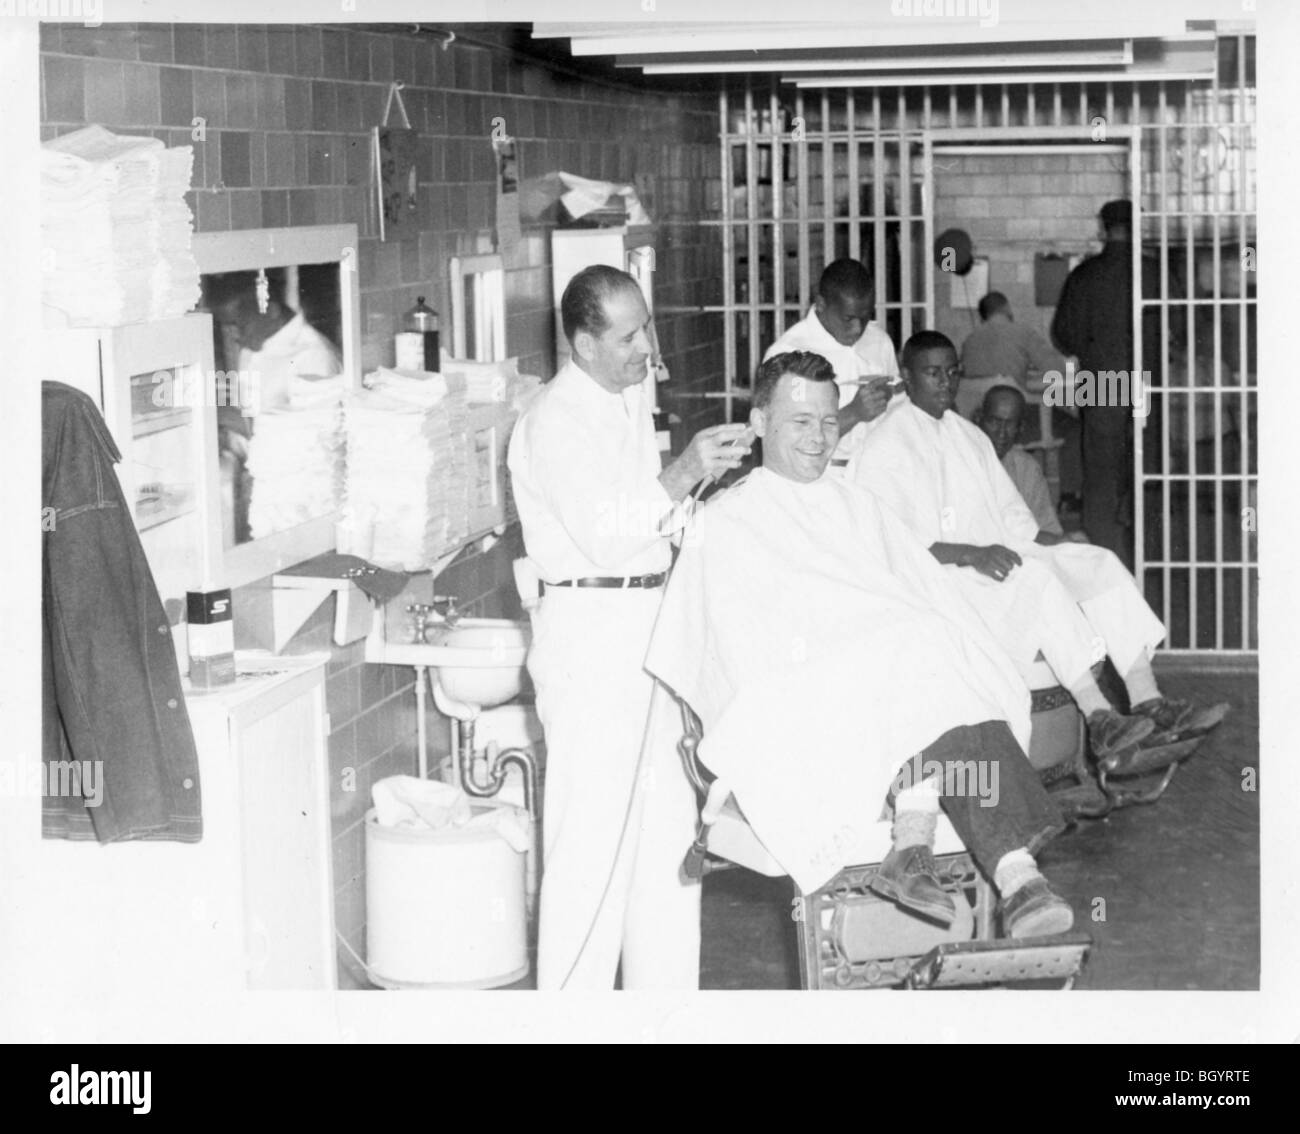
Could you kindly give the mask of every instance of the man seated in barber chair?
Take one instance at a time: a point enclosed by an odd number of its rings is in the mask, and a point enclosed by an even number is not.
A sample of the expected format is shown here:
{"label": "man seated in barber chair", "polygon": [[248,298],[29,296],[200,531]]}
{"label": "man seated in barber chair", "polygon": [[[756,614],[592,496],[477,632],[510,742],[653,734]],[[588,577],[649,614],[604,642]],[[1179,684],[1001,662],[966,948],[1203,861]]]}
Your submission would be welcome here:
{"label": "man seated in barber chair", "polygon": [[[1000,463],[992,443],[979,428],[952,412],[957,355],[950,340],[936,331],[920,331],[906,343],[901,357],[905,397],[896,398],[856,457],[850,476],[889,506],[942,565],[983,622],[1025,674],[1040,653],[1084,715],[1093,752],[1103,773],[1121,776],[1160,767],[1184,755],[1227,714],[1226,702],[1207,707],[1163,697],[1152,670],[1151,655],[1166,632],[1119,558],[1105,548],[1065,541],[1042,531]],[[1091,667],[1108,655],[1124,683],[1132,709],[1128,716],[1116,711],[1099,687]]]}
{"label": "man seated in barber chair", "polygon": [[[825,474],[838,440],[838,394],[831,364],[811,352],[789,352],[764,361],[756,374],[750,422],[763,443],[763,465],[699,510],[682,542],[647,655],[646,668],[697,714],[705,727],[699,755],[716,776],[705,816],[730,794],[760,842],[805,895],[816,891],[848,864],[879,861],[855,857],[855,848],[874,831],[887,795],[894,796],[893,846],[872,879],[870,888],[940,924],[953,921],[955,906],[937,875],[931,849],[940,808],[999,893],[1003,935],[1017,939],[1064,933],[1073,925],[1073,911],[1039,873],[1033,854],[1065,824],[1026,758],[1030,696],[1014,667],[960,597],[940,566],[891,513],[866,490]],[[979,792],[947,773],[957,764],[978,770]]]}

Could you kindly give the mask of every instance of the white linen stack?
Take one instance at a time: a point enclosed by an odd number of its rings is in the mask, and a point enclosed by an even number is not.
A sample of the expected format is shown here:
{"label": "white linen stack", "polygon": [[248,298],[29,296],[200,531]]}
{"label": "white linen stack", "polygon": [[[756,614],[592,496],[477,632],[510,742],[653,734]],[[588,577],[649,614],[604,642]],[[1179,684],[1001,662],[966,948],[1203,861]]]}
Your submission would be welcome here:
{"label": "white linen stack", "polygon": [[192,215],[183,195],[191,188],[193,147],[167,148],[155,138],[120,136],[98,126],[90,126],[44,143],[42,150],[42,275],[44,304],[61,311],[70,325],[106,326],[178,316],[194,308],[200,296],[197,265],[191,253]]}
{"label": "white linen stack", "polygon": [[347,383],[343,374],[324,378],[293,377],[290,384],[288,405],[282,410],[257,414],[249,444],[248,469],[253,481],[249,510],[250,537],[257,539],[336,512],[343,493],[345,470],[345,442],[342,398]]}
{"label": "white linen stack", "polygon": [[349,392],[346,401],[347,469],[343,523],[355,536],[365,531],[372,562],[412,572],[429,567],[468,535],[470,459],[464,377],[456,375],[382,369],[365,376],[365,389]]}
{"label": "white linen stack", "polygon": [[495,362],[484,362],[451,358],[444,350],[441,362],[443,374],[460,374],[465,380],[466,400],[471,404],[483,404],[509,401],[513,390],[520,377],[517,357]]}

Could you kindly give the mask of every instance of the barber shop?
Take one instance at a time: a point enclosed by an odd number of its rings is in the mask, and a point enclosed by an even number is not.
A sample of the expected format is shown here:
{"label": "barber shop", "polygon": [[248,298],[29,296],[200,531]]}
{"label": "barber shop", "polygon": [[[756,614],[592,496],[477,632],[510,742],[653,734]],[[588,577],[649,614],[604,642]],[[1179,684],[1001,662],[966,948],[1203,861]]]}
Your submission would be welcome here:
{"label": "barber shop", "polygon": [[[586,1012],[594,994],[652,993],[694,1013],[698,991],[858,993],[859,1042],[892,1013],[1027,1012],[1029,1039],[1096,993],[1180,992],[1185,1010],[1135,998],[1128,1041],[1192,1030],[1206,994],[1268,991],[1268,859],[1260,745],[1259,411],[1257,58],[1268,52],[1266,16],[1235,0],[1076,5],[999,0],[856,4],[488,3],[81,4],[11,4],[0,38],[13,204],[5,207],[5,308],[30,350],[6,425],[23,460],[5,624],[15,627],[16,742],[0,763],[9,1034],[30,1039],[385,1038],[385,1021],[503,1012],[501,997],[433,999],[400,992],[511,991],[518,1011]],[[783,1038],[775,999],[740,998],[753,1034]],[[1264,593],[1265,646],[1286,601]]]}

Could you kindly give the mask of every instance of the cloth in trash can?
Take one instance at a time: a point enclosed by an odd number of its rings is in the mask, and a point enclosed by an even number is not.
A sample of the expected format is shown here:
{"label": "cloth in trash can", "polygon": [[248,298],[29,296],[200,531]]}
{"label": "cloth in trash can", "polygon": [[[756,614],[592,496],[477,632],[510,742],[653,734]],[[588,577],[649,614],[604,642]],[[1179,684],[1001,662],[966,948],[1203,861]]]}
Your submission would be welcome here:
{"label": "cloth in trash can", "polygon": [[454,785],[407,775],[385,777],[371,786],[372,801],[379,826],[404,828],[493,830],[517,852],[525,853],[530,845],[528,814],[522,809],[492,801],[480,801],[476,811],[465,792]]}

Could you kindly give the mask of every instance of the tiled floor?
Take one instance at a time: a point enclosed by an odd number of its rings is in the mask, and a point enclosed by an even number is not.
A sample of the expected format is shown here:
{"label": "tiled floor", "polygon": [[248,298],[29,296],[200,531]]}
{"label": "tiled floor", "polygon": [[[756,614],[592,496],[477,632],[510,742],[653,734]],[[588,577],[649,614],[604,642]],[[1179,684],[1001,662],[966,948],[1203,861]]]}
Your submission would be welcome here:
{"label": "tiled floor", "polygon": [[[1087,821],[1058,838],[1040,856],[1043,869],[1076,910],[1076,926],[1090,932],[1096,945],[1075,987],[1097,989],[1257,989],[1259,984],[1259,793],[1243,789],[1243,770],[1258,766],[1258,693],[1255,675],[1162,677],[1162,690],[1172,696],[1230,700],[1234,710],[1225,723],[1177,773],[1164,796],[1154,805],[1126,808],[1101,821]],[[708,876],[704,896],[702,987],[708,989],[787,989],[799,987],[795,933],[789,918],[791,887],[786,879],[771,880],[737,870]]]}
{"label": "tiled floor", "polygon": [[[1234,710],[1222,726],[1178,772],[1164,796],[1154,805],[1125,808],[1102,820],[1084,822],[1059,837],[1039,857],[1043,869],[1076,910],[1076,926],[1091,933],[1095,947],[1075,987],[1090,989],[1257,989],[1259,984],[1259,793],[1242,789],[1246,771],[1258,766],[1258,679],[1253,675],[1177,675],[1161,677],[1162,689],[1171,696],[1229,700]],[[792,889],[787,879],[769,879],[737,869],[709,874],[704,885],[701,984],[702,989],[797,989],[799,984],[795,929],[790,917]],[[510,988],[534,988],[532,976]]]}

